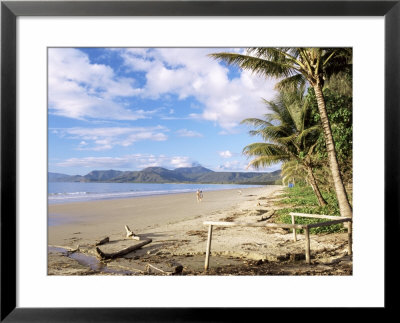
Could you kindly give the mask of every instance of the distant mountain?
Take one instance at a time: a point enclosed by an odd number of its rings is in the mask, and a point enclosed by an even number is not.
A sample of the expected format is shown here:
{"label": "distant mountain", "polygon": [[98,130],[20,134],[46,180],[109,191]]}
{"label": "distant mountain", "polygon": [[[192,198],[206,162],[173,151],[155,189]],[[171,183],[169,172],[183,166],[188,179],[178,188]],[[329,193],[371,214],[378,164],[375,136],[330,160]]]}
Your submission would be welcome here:
{"label": "distant mountain", "polygon": [[48,181],[51,182],[79,182],[83,181],[84,177],[79,175],[73,175],[73,176],[65,174],[56,173],[48,172]]}
{"label": "distant mountain", "polygon": [[106,182],[122,174],[124,172],[120,171],[112,170],[100,171],[94,170],[83,177],[89,181],[95,181]]}
{"label": "distant mountain", "polygon": [[273,184],[280,179],[280,170],[268,173],[254,172],[216,172],[200,166],[194,167],[184,167],[170,170],[160,167],[150,167],[146,168],[141,171],[137,171],[95,170],[83,176],[78,175],[74,176],[64,175],[66,174],[49,173],[49,181],[86,182],[105,182],[128,183],[198,183],[207,184],[211,183],[224,184]]}
{"label": "distant mountain", "polygon": [[194,167],[183,167],[174,169],[173,171],[177,173],[184,174],[195,174],[208,173],[212,173],[213,171],[209,169],[205,168],[201,166],[196,166]]}
{"label": "distant mountain", "polygon": [[70,177],[70,176],[65,174],[57,173],[48,172],[48,181],[53,182],[57,181]]}

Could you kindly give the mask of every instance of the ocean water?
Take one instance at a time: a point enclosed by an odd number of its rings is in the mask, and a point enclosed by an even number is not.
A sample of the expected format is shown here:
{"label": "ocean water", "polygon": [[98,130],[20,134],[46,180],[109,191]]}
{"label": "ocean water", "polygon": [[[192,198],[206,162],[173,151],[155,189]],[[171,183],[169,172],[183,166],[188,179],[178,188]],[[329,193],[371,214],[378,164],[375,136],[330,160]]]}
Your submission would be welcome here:
{"label": "ocean water", "polygon": [[146,196],[172,194],[191,192],[195,192],[198,188],[203,191],[207,191],[231,189],[238,189],[252,187],[260,187],[260,185],[246,185],[224,184],[161,184],[139,183],[92,183],[70,182],[48,182],[48,203],[52,204],[78,202],[95,200],[116,199]]}

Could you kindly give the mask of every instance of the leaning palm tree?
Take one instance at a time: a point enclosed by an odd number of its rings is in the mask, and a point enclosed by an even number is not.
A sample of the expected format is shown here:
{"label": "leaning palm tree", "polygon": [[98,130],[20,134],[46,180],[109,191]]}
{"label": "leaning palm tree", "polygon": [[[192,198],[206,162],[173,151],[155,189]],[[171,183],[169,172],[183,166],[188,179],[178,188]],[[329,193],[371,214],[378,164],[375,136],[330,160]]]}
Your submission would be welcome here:
{"label": "leaning palm tree", "polygon": [[247,145],[243,150],[244,154],[250,157],[255,157],[249,162],[249,167],[252,166],[256,168],[267,166],[281,162],[289,162],[293,161],[300,166],[298,169],[306,171],[308,182],[312,187],[320,205],[327,205],[320,191],[313,172],[315,165],[313,156],[315,147],[316,147],[321,129],[319,125],[314,123],[311,112],[311,107],[308,101],[304,97],[304,85],[299,88],[289,91],[281,91],[277,98],[272,101],[268,101],[264,100],[268,107],[272,112],[264,115],[265,119],[252,118],[243,120],[242,123],[250,124],[256,128],[249,133],[254,136],[260,136],[264,141]]}
{"label": "leaning palm tree", "polygon": [[285,186],[291,183],[295,184],[297,182],[306,180],[307,176],[307,172],[305,168],[302,163],[300,163],[296,160],[292,160],[286,162],[282,164],[281,168],[281,172],[282,182]]}
{"label": "leaning palm tree", "polygon": [[350,68],[352,54],[351,49],[341,48],[248,48],[246,54],[228,53],[217,53],[209,55],[212,57],[254,72],[263,76],[276,78],[280,80],[277,85],[277,88],[295,87],[299,85],[307,82],[313,87],[317,99],[318,107],[326,144],[328,158],[341,215],[348,217],[352,217],[352,210],[342,179],[336,154],[331,128],[329,121],[325,102],[322,90],[324,84],[324,80],[338,72]]}
{"label": "leaning palm tree", "polygon": [[311,186],[318,200],[320,206],[326,205],[325,201],[322,197],[321,192],[321,188],[323,188],[325,183],[324,177],[321,177],[321,170],[323,170],[322,164],[318,162],[318,159],[312,158],[317,162],[308,163],[313,166],[307,167],[302,163],[294,159],[289,161],[282,164],[281,169],[282,169],[281,174],[283,184],[286,185],[290,182],[295,183],[296,181],[300,182],[303,181],[307,184]]}

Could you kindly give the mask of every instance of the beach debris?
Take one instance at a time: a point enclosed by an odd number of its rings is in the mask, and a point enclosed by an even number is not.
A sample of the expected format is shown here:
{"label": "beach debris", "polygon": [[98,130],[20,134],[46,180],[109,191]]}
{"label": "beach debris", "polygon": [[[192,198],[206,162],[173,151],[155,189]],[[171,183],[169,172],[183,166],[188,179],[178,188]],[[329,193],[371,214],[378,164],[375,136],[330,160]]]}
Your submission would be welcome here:
{"label": "beach debris", "polygon": [[147,273],[151,273],[151,268],[166,275],[172,275],[172,272],[167,272],[150,264],[147,264],[146,267]]}
{"label": "beach debris", "polygon": [[111,259],[124,256],[125,255],[142,247],[152,242],[152,239],[147,239],[141,242],[127,247],[114,252],[107,253],[102,251],[99,247],[96,247],[96,251],[98,255],[99,255],[101,259]]}
{"label": "beach debris", "polygon": [[160,272],[165,275],[171,275],[180,274],[183,270],[183,266],[180,264],[171,265],[171,269],[173,270],[169,270],[167,271],[150,264],[147,264],[146,269],[148,273],[151,273],[152,270],[151,269],[155,270],[158,272]]}
{"label": "beach debris", "polygon": [[96,242],[95,245],[96,246],[102,245],[109,242],[110,240],[110,238],[108,237],[106,237],[102,239],[101,240]]}
{"label": "beach debris", "polygon": [[126,224],[125,226],[126,234],[126,238],[130,238],[130,237],[135,240],[140,240],[140,237],[138,236],[132,231],[130,229]]}
{"label": "beach debris", "polygon": [[260,219],[256,221],[260,222],[265,221],[269,219],[274,215],[275,211],[274,209],[271,210],[262,215]]}
{"label": "beach debris", "polygon": [[256,216],[260,215],[260,212],[257,210],[253,210],[249,212],[246,214],[249,216]]}
{"label": "beach debris", "polygon": [[238,194],[241,195],[242,193],[242,191],[240,190],[238,190]]}
{"label": "beach debris", "polygon": [[174,269],[173,274],[180,274],[183,270],[183,266],[179,264],[180,265],[177,265]]}
{"label": "beach debris", "polygon": [[66,255],[68,256],[74,253],[79,251],[80,249],[80,245],[78,245],[76,249],[67,250]]}

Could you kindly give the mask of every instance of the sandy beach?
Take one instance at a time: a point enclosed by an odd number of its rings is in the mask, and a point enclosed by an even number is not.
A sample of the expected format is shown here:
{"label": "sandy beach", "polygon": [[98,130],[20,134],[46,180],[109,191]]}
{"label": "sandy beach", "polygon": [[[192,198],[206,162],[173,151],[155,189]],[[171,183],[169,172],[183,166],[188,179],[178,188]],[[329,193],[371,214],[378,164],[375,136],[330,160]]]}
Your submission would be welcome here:
{"label": "sandy beach", "polygon": [[201,203],[197,202],[195,193],[187,193],[140,197],[125,199],[119,199],[49,205],[48,212],[50,222],[57,224],[49,226],[49,245],[60,245],[72,247],[78,244],[90,243],[105,235],[111,238],[124,236],[124,225],[128,225],[134,232],[140,234],[149,233],[158,228],[175,223],[197,218],[206,219],[208,215],[218,212],[224,212],[237,209],[239,205],[257,196],[271,194],[281,187],[277,186],[267,186],[269,187],[241,189],[242,195],[236,189],[204,192],[204,197]]}
{"label": "sandy beach", "polygon": [[[50,205],[48,209],[49,218],[48,245],[62,247],[68,250],[77,250],[74,257],[54,249],[49,249],[48,273],[54,275],[135,274],[162,274],[171,273],[179,267],[180,274],[199,274],[203,271],[208,227],[203,224],[204,221],[225,221],[256,222],[266,213],[277,208],[275,203],[282,191],[282,186],[263,186],[265,187],[204,192],[204,200],[197,203],[195,193],[173,194],[168,195]],[[309,274],[310,266],[304,266],[304,237],[300,234],[297,242],[292,241],[292,233],[283,229],[274,229],[243,227],[215,227],[213,234],[209,274],[243,274],[241,270],[245,267],[244,274]],[[347,269],[350,260],[345,258],[346,234],[330,234],[311,239],[311,248],[314,254],[313,259],[316,266],[312,267],[314,274],[350,274]],[[152,242],[137,250],[117,259],[99,262],[96,258],[95,242],[108,236],[111,242],[132,243],[131,239],[126,239],[125,224],[142,240],[152,239]],[[273,217],[267,221],[274,221]]]}

